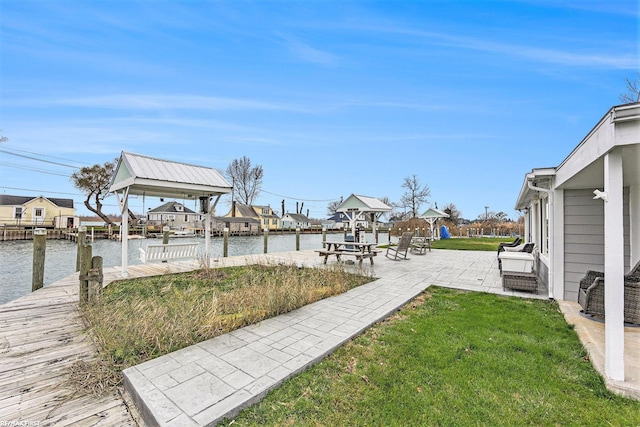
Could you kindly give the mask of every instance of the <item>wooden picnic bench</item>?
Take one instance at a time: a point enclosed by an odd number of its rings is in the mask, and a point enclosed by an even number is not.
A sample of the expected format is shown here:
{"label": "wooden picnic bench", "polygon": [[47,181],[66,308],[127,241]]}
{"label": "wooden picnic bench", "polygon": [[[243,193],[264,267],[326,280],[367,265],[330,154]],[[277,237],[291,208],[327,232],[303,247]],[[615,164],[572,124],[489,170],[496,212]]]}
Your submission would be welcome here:
{"label": "wooden picnic bench", "polygon": [[373,257],[377,256],[378,251],[372,249],[377,245],[374,243],[342,242],[331,242],[327,241],[322,243],[326,244],[326,249],[316,250],[319,254],[319,256],[324,257],[324,264],[327,264],[329,256],[336,256],[337,261],[341,261],[341,256],[354,256],[361,266],[363,259],[369,259],[373,266]]}
{"label": "wooden picnic bench", "polygon": [[141,261],[145,263],[149,261],[167,261],[172,259],[197,258],[199,247],[199,243],[194,243],[159,244],[149,244],[146,249],[139,248]]}

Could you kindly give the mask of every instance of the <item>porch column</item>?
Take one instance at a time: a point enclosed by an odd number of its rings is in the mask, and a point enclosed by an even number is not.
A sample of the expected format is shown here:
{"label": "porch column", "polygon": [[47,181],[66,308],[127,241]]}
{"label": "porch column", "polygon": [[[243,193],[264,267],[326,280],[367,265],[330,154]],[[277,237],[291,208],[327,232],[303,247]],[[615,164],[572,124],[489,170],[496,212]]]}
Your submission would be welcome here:
{"label": "porch column", "polygon": [[624,246],[623,223],[623,171],[621,150],[613,150],[604,156],[604,190],[606,194],[606,200],[604,206],[605,277],[606,281],[605,292],[605,375],[613,380],[624,381],[624,285]]}
{"label": "porch column", "polygon": [[549,286],[553,288],[553,297],[557,300],[564,300],[564,292],[565,288],[564,283],[564,189],[555,189],[553,192],[553,207],[550,220],[551,227],[550,256],[550,281]]}

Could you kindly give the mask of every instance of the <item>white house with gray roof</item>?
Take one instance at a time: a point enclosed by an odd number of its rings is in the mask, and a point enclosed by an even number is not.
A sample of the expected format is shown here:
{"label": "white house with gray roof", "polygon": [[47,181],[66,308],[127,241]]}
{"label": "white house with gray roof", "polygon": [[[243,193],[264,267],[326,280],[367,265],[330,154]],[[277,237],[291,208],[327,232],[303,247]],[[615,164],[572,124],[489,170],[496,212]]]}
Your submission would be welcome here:
{"label": "white house with gray roof", "polygon": [[534,169],[526,174],[515,207],[525,214],[525,240],[536,244],[537,271],[540,281],[548,287],[550,299],[578,301],[579,282],[588,270],[602,271],[607,282],[604,290],[605,330],[605,374],[610,379],[623,382],[625,378],[624,359],[624,326],[623,317],[625,301],[623,276],[640,261],[640,102],[611,108],[559,166]]}

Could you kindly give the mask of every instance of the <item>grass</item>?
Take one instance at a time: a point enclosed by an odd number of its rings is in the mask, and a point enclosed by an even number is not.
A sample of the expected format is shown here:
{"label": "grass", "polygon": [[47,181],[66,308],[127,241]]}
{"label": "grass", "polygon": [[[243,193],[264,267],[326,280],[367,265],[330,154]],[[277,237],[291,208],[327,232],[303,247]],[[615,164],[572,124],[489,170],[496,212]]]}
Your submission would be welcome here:
{"label": "grass", "polygon": [[341,293],[372,280],[372,277],[350,273],[338,265],[332,268],[301,268],[285,265],[252,265],[248,266],[200,270],[192,272],[113,282],[106,287],[99,303],[81,306],[81,314],[98,347],[99,359],[92,364],[78,363],[72,369],[73,382],[79,389],[96,393],[111,389],[121,383],[121,371],[126,368],[231,331],[295,309],[324,298]]}
{"label": "grass", "polygon": [[499,244],[503,242],[513,242],[515,238],[488,238],[484,237],[482,238],[456,238],[436,240],[432,242],[432,248],[437,249],[463,250],[486,251],[495,251],[497,252]]}
{"label": "grass", "polygon": [[375,326],[334,353],[322,362],[273,391],[260,403],[244,411],[232,421],[226,420],[224,426],[283,425],[308,426],[385,425],[394,426],[419,425],[640,425],[640,402],[622,398],[606,390],[602,379],[589,363],[587,355],[572,327],[566,323],[555,302],[512,298],[433,287],[390,319]]}

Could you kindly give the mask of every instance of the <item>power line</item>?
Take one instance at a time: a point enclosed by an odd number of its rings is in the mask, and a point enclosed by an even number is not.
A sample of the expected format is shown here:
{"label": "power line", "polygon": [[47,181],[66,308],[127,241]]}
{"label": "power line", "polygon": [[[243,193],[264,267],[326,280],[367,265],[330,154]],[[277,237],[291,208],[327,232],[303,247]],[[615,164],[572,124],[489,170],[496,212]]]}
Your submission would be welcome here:
{"label": "power line", "polygon": [[328,202],[340,199],[340,197],[338,197],[330,199],[306,199],[287,196],[270,192],[265,190],[260,190],[263,192],[272,195],[285,198],[285,199],[289,199],[301,201],[312,202]]}
{"label": "power line", "polygon": [[52,194],[61,194],[68,195],[79,196],[82,194],[76,193],[71,193],[61,192],[42,190],[37,190],[21,188],[12,187],[0,186],[0,188],[13,190],[35,192],[41,194],[51,193]]}
{"label": "power line", "polygon": [[43,157],[46,157],[54,159],[66,161],[76,163],[80,165],[85,166],[85,164],[81,162],[79,162],[75,160],[64,158],[53,156],[43,154],[25,150],[23,150],[11,147],[7,147],[5,148],[14,151],[31,154]]}
{"label": "power line", "polygon": [[16,153],[14,153],[4,150],[0,150],[0,152],[15,156],[21,157],[46,163],[67,167],[74,169],[78,169],[78,166],[74,166],[52,161],[41,159],[34,157]]}
{"label": "power line", "polygon": [[59,173],[36,168],[33,168],[25,166],[8,163],[2,162],[0,162],[0,166],[1,165],[8,167],[20,169],[27,170],[35,172],[53,175],[61,176],[69,178],[72,176],[68,174]]}

